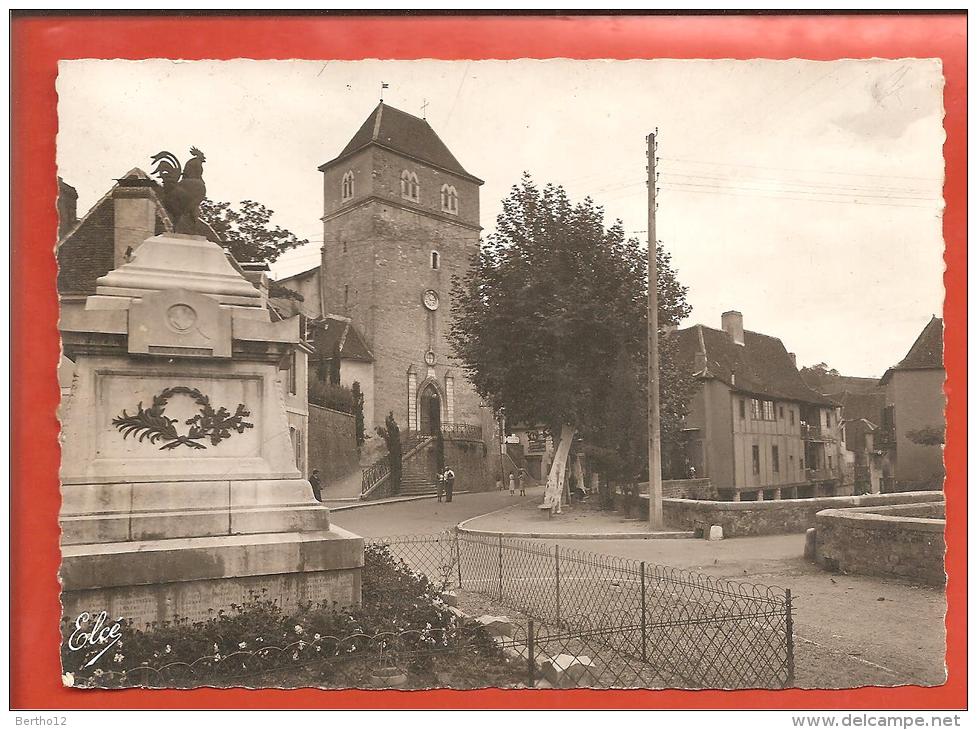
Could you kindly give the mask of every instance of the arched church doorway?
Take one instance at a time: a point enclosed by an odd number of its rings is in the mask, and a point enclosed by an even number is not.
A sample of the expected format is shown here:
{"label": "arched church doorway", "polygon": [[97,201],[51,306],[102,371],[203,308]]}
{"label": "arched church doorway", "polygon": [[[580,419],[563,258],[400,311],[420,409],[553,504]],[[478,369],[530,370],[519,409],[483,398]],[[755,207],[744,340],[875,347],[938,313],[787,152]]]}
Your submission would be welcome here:
{"label": "arched church doorway", "polygon": [[440,430],[441,422],[441,400],[438,392],[432,383],[428,383],[421,393],[419,400],[419,429],[421,433],[428,434],[435,434]]}

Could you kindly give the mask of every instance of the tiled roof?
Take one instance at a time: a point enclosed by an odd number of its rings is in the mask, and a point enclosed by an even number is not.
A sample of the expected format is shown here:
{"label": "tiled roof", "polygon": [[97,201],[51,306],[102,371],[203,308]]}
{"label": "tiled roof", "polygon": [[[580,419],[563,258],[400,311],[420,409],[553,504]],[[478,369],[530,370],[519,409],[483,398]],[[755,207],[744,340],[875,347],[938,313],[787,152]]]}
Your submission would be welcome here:
{"label": "tiled roof", "polygon": [[[676,332],[672,335],[678,338],[677,354],[681,363],[697,370],[697,376],[717,378],[735,390],[754,395],[820,405],[832,405],[833,401],[809,388],[802,379],[780,339],[750,331],[744,331],[744,345],[736,345],[724,331],[698,325]],[[701,367],[704,358],[705,370]]]}
{"label": "tiled roof", "polygon": [[880,424],[885,403],[885,392],[863,393],[847,391],[828,395],[842,405],[842,418],[847,421],[852,421],[862,419],[869,421],[874,424]]}
{"label": "tiled roof", "polygon": [[426,120],[417,117],[380,102],[337,157],[321,166],[321,170],[371,144],[375,144],[481,183],[482,181],[465,170]]}
{"label": "tiled roof", "polygon": [[309,327],[313,334],[312,339],[315,352],[310,360],[317,362],[334,358],[338,352],[340,359],[355,360],[365,362],[373,362],[375,358],[358,331],[348,318],[328,314],[324,319],[309,323]]}
{"label": "tiled roof", "polygon": [[895,366],[889,369],[880,380],[880,384],[886,384],[894,371],[903,370],[942,369],[944,365],[943,360],[943,319],[933,316],[921,332],[905,357]]}

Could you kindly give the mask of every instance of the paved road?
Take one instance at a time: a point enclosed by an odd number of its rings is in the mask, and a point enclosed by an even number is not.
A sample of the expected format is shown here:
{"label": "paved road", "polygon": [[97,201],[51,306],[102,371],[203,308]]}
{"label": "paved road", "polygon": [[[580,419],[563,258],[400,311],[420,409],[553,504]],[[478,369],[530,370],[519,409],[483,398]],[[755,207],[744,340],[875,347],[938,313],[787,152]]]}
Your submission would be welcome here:
{"label": "paved road", "polygon": [[[712,542],[701,540],[558,540],[562,548],[616,555],[706,573],[710,575],[790,588],[794,596],[797,684],[803,687],[848,687],[878,684],[941,684],[944,680],[945,631],[943,623],[946,607],[943,590],[860,576],[831,575],[803,559],[804,535],[779,535]],[[521,499],[504,492],[458,495],[450,505],[430,500],[379,506],[334,513],[335,524],[365,536],[378,536],[433,533],[451,527],[465,519],[510,505]],[[541,530],[548,520],[541,518]]]}
{"label": "paved road", "polygon": [[451,503],[439,503],[434,499],[373,506],[335,512],[331,520],[338,526],[367,537],[433,533],[453,527],[463,520],[505,507],[530,497],[539,498],[542,494],[542,487],[535,487],[527,490],[529,497],[510,496],[508,491],[456,495]]}

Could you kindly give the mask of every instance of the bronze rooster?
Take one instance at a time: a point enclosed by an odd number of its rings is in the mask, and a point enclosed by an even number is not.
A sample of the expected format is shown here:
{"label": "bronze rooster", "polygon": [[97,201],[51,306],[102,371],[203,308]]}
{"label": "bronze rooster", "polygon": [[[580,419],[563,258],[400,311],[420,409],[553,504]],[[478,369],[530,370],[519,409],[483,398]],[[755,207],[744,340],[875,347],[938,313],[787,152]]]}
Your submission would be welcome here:
{"label": "bronze rooster", "polygon": [[162,151],[151,158],[154,165],[153,174],[159,177],[162,187],[162,202],[173,221],[176,233],[204,235],[210,238],[214,231],[199,218],[199,206],[206,196],[206,187],[203,177],[203,164],[206,160],[204,153],[195,147],[191,147],[190,152],[192,156],[182,168],[178,159],[169,151]]}

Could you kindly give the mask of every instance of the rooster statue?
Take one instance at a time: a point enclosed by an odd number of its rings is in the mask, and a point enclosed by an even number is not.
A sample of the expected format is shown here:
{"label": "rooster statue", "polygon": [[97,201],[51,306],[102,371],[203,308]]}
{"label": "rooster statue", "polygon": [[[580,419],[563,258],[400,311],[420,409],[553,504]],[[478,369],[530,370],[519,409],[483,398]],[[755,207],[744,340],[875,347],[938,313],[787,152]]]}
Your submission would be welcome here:
{"label": "rooster statue", "polygon": [[159,178],[162,184],[162,199],[163,205],[173,220],[176,233],[203,235],[215,241],[219,241],[211,227],[199,218],[199,206],[206,196],[206,187],[203,177],[203,164],[206,160],[204,153],[195,147],[190,148],[191,157],[182,168],[178,159],[169,151],[162,151],[151,158],[154,165],[153,174]]}

